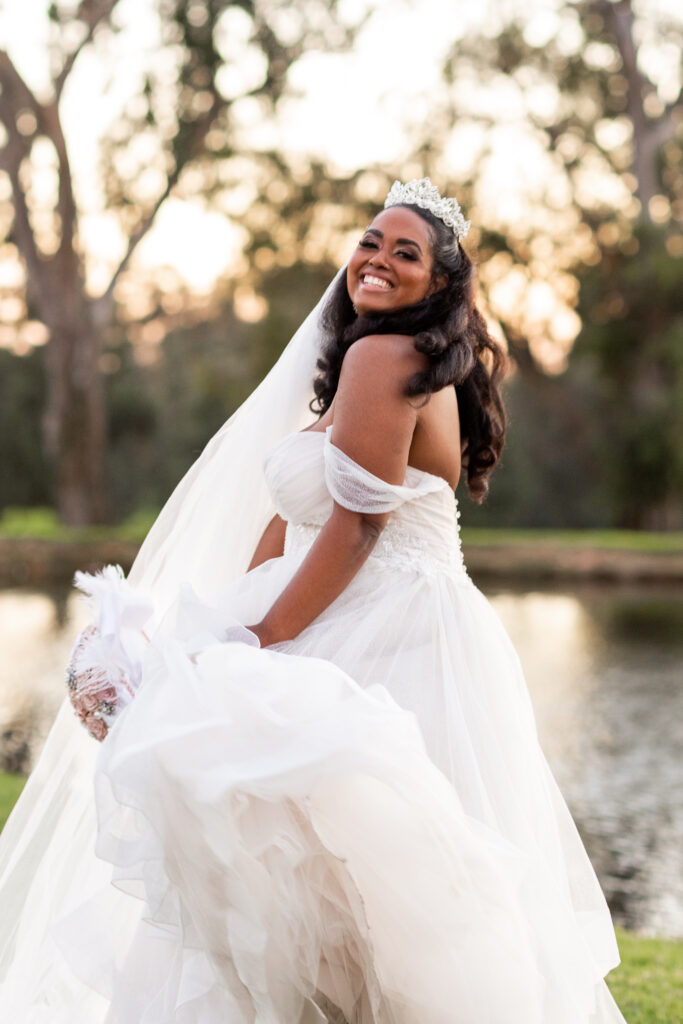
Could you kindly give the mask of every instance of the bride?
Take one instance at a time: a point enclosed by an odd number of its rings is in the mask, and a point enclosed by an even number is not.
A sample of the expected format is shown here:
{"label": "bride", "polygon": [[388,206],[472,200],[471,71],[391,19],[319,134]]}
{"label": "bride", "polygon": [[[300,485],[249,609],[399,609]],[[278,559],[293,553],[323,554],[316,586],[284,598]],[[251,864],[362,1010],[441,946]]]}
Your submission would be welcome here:
{"label": "bride", "polygon": [[474,270],[461,242],[469,228],[457,205],[424,180],[395,184],[349,260],[260,387],[218,433],[170,499],[142,548],[127,582],[113,567],[78,582],[92,597],[94,624],[78,639],[70,669],[71,695],[82,719],[103,744],[92,744],[65,704],[0,842],[0,1008],[8,1021],[87,1024],[624,1024],[603,978],[619,961],[610,915],[578,834],[541,751],[520,664],[499,620],[467,574],[460,549],[455,488],[464,470],[471,497],[481,501],[503,444],[504,416],[497,386],[504,361],[473,302]]}

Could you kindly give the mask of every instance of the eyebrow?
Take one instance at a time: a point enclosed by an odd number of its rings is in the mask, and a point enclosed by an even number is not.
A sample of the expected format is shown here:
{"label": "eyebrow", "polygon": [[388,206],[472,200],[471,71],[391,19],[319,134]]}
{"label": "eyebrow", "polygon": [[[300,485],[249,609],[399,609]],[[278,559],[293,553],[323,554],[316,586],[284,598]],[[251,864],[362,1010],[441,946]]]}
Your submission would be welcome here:
{"label": "eyebrow", "polygon": [[[399,244],[406,244],[414,246],[421,252],[422,252],[420,245],[414,240],[406,238],[399,238],[395,241]],[[380,238],[384,238],[384,234],[379,229],[368,228],[365,233],[374,235]]]}

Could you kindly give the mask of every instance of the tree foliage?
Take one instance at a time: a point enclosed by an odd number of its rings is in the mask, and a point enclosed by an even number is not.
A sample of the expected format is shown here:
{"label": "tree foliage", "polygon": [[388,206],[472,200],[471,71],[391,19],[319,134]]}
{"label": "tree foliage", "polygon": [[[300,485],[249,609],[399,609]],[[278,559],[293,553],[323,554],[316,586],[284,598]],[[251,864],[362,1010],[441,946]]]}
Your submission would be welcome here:
{"label": "tree foliage", "polygon": [[[634,255],[633,232],[640,222],[661,224],[669,252],[683,255],[678,229],[683,211],[683,123],[680,58],[683,41],[683,21],[662,13],[646,0],[637,7],[629,0],[566,0],[553,9],[544,6],[534,11],[499,5],[501,21],[491,32],[458,40],[446,58],[444,76],[449,88],[437,105],[437,117],[424,132],[421,147],[426,159],[443,176],[460,139],[472,156],[468,173],[475,224],[481,226],[482,278],[494,312],[503,323],[512,351],[523,368],[533,371],[535,364],[561,370],[580,324],[569,316],[578,303],[577,272],[586,265],[597,266],[604,250],[618,244]],[[554,308],[547,317],[533,315],[534,301],[546,299],[554,291]],[[499,170],[507,160],[509,176],[491,192],[491,163]]]}
{"label": "tree foliage", "polygon": [[[7,50],[0,50],[0,125],[5,129],[0,148],[0,173],[9,184],[13,208],[5,204],[6,241],[18,251],[24,266],[28,315],[46,326],[47,407],[43,418],[45,451],[53,467],[57,503],[64,520],[74,525],[102,519],[107,515],[104,473],[106,433],[105,395],[100,365],[104,333],[117,321],[116,289],[135,252],[170,195],[210,194],[211,175],[220,177],[220,158],[248,155],[241,127],[246,103],[261,118],[270,118],[288,87],[288,70],[307,47],[345,47],[354,33],[337,16],[337,0],[304,0],[294,8],[280,0],[163,0],[155,6],[158,40],[139,86],[102,145],[102,206],[116,219],[125,242],[104,286],[94,292],[88,284],[88,253],[84,247],[81,215],[61,113],[62,99],[84,50],[94,52],[116,77],[115,46],[122,8],[118,0],[81,0],[76,5],[65,0],[50,5],[50,82],[44,94],[32,89]],[[55,193],[47,200],[41,196],[39,157],[47,145],[56,181]]]}
{"label": "tree foliage", "polygon": [[218,316],[206,323],[172,331],[159,344],[155,361],[142,369],[135,364],[130,343],[122,339],[108,350],[111,370],[107,379],[110,414],[109,453],[109,488],[117,519],[134,512],[140,507],[159,508],[215,431],[242,402],[269,369],[301,322],[301,309],[317,301],[330,279],[330,267],[296,268],[272,271],[260,284],[271,314],[251,325],[236,317],[229,300],[223,305]]}
{"label": "tree foliage", "polygon": [[[528,384],[538,399],[550,389],[558,395],[554,416],[564,418],[572,458],[607,481],[613,497],[613,520],[619,525],[673,528],[683,522],[683,479],[677,442],[683,399],[683,327],[679,286],[683,239],[683,117],[680,55],[683,50],[683,22],[649,4],[625,0],[571,0],[535,18],[517,13],[494,33],[458,42],[448,57],[444,73],[451,86],[440,114],[450,133],[477,124],[481,149],[472,171],[471,188],[483,229],[481,243],[482,278],[491,307],[498,317],[519,370],[538,381]],[[482,189],[487,159],[501,159],[496,147],[504,130],[512,128],[529,165],[508,188],[520,202],[502,205]],[[575,330],[553,340],[553,320],[529,317],[536,297],[547,299],[549,289],[555,292],[554,307],[577,314]],[[575,384],[590,380],[594,407],[585,410],[598,441],[590,444],[575,424]],[[567,371],[554,387],[544,384],[541,375],[546,367]],[[446,144],[436,151],[431,139],[431,160],[443,162]],[[504,100],[504,111],[492,107],[493,97]],[[557,461],[568,458],[568,450],[557,448]],[[544,169],[538,188],[537,168]]]}
{"label": "tree foliage", "polygon": [[[355,32],[339,19],[336,0],[304,0],[293,7],[282,0],[159,0],[148,61],[140,66],[128,100],[99,142],[98,204],[122,240],[106,275],[94,274],[61,120],[64,99],[87,52],[117,80],[125,26],[117,0],[64,1],[51,6],[50,87],[32,91],[7,53],[0,52],[0,117],[7,136],[0,140],[0,231],[21,254],[26,272],[28,326],[39,320],[48,328],[45,444],[63,517],[74,523],[103,516],[107,487],[115,515],[162,499],[211,431],[263,373],[300,318],[346,249],[364,217],[372,215],[393,177],[426,173],[457,194],[472,221],[485,309],[499,323],[519,372],[510,392],[513,421],[510,442],[484,518],[539,524],[602,524],[676,527],[683,519],[682,479],[676,432],[680,432],[683,342],[679,293],[683,199],[683,121],[680,98],[683,22],[645,0],[565,0],[530,10],[502,3],[486,31],[454,42],[444,62],[444,89],[432,91],[430,115],[406,129],[415,146],[406,166],[365,168],[338,174],[321,159],[282,153],[268,129],[289,92],[289,70],[305,51],[346,47]],[[198,324],[182,282],[134,276],[134,254],[169,197],[195,201],[236,220],[244,227],[244,257],[211,300],[212,323]],[[132,348],[148,331],[169,332],[157,362],[141,371]],[[50,201],[36,188],[46,149],[50,150],[56,188]],[[269,317],[251,326],[240,320],[267,310]],[[158,446],[169,454],[166,469],[158,466]]]}
{"label": "tree foliage", "polygon": [[44,401],[43,351],[38,349],[22,357],[0,348],[0,465],[2,469],[0,476],[0,509],[6,506],[46,505],[50,499],[45,465],[40,444],[40,418]]}
{"label": "tree foliage", "polygon": [[597,382],[596,404],[599,416],[595,431],[600,452],[599,469],[608,484],[617,525],[633,528],[676,529],[681,525],[683,497],[683,451],[680,440],[683,435],[683,295],[681,289],[681,263],[666,250],[662,229],[644,224],[633,235],[639,251],[631,256],[618,247],[603,252],[600,264],[585,270],[581,277],[580,306],[585,326],[578,339],[569,372],[572,378],[581,367]]}

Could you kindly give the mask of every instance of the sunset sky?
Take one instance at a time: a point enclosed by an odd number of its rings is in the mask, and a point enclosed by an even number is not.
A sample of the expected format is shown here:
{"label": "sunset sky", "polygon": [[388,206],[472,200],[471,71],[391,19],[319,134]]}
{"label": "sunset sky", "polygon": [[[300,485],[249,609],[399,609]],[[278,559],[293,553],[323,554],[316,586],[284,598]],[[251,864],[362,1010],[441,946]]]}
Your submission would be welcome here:
{"label": "sunset sky", "polygon": [[[528,39],[540,45],[558,32],[560,0],[496,0],[475,4],[462,0],[345,0],[340,10],[351,23],[367,8],[372,14],[352,53],[336,55],[309,52],[294,68],[290,79],[300,95],[285,105],[277,128],[246,115],[244,129],[250,140],[275,145],[293,153],[322,155],[344,171],[385,162],[400,162],[409,150],[409,123],[421,124],[440,89],[439,72],[443,53],[470,30],[496,27],[500,11],[525,12]],[[81,229],[88,253],[88,282],[94,294],[104,287],[124,248],[125,239],[115,218],[103,210],[96,168],[98,144],[127,98],[139,92],[142,73],[152,59],[158,60],[158,30],[154,0],[121,0],[116,13],[121,29],[111,46],[112,58],[108,64],[88,49],[80,56],[63,97],[62,113],[81,210]],[[171,197],[162,208],[154,227],[137,251],[133,268],[173,267],[193,291],[206,293],[239,256],[242,232],[219,209],[208,211],[199,203]],[[523,116],[515,90],[499,82],[492,93],[472,93],[472,105],[494,111],[499,125],[488,132],[493,157],[481,169],[478,190],[501,218],[509,220],[527,216],[527,199],[544,186],[551,171],[546,155],[520,142],[519,119]],[[37,95],[48,88],[46,49],[47,29],[46,0],[6,0],[0,4],[0,39]],[[224,33],[225,56],[240,55],[237,70],[226,70],[226,89],[249,83],[249,75],[258,76],[258,62],[244,57],[247,18],[234,10]],[[446,155],[448,184],[455,183],[470,165],[478,141],[470,126],[456,131]],[[678,55],[664,45],[655,50],[644,44],[640,59],[654,67],[664,101],[676,86]],[[47,200],[56,183],[49,146],[45,143],[45,172],[37,181]],[[663,9],[676,16],[677,0],[642,0],[642,10]],[[548,288],[540,281],[533,300],[542,308],[553,301]],[[570,27],[563,25],[560,37],[569,50],[575,45]],[[555,101],[551,89],[534,98],[541,108]],[[563,329],[568,340],[576,332],[577,324],[569,317]],[[153,196],[159,184],[150,168],[149,193]],[[510,301],[517,301],[513,278],[506,283]],[[0,285],[12,270],[0,266]],[[627,202],[630,196],[613,194],[613,202]],[[41,161],[40,142],[34,156]]]}
{"label": "sunset sky", "polygon": [[[400,158],[407,144],[401,125],[408,111],[419,117],[426,109],[425,96],[438,87],[439,55],[476,21],[475,5],[462,3],[443,4],[442,0],[370,0],[346,0],[341,10],[350,22],[369,6],[374,11],[353,53],[339,55],[307,54],[295,68],[291,81],[302,97],[286,105],[279,128],[253,122],[249,127],[250,136],[295,152],[323,154],[344,170]],[[82,53],[63,98],[62,112],[84,216],[83,225],[89,247],[103,262],[101,278],[122,244],[115,222],[98,215],[99,197],[94,171],[98,141],[118,112],[124,99],[138,90],[141,74],[158,42],[154,0],[121,0],[117,16],[122,29],[115,44],[116,72],[114,78],[91,51]],[[206,213],[200,206],[171,200],[162,212],[154,229],[141,247],[137,258],[144,264],[172,262],[194,288],[208,288],[239,250],[240,235],[221,213]],[[0,34],[21,72],[38,92],[48,87],[45,53],[47,25],[45,0],[10,1],[0,5]],[[244,53],[238,16],[230,24],[230,49]],[[250,63],[241,59],[246,81]],[[93,287],[97,287],[99,275],[95,272]]]}

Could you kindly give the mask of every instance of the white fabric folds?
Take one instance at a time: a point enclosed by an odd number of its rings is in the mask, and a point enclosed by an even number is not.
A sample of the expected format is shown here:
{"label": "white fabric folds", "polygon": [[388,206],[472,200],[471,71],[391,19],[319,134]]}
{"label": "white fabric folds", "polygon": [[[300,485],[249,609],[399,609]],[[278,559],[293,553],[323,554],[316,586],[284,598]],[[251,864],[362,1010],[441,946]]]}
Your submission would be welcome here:
{"label": "white fabric folds", "polygon": [[76,971],[111,999],[111,1021],[298,1021],[324,995],[351,1020],[448,1024],[455,1004],[463,1021],[506,1021],[512,995],[526,1024],[542,1021],[542,988],[539,982],[532,937],[518,902],[518,885],[525,868],[518,851],[464,815],[453,789],[427,757],[414,717],[398,708],[381,686],[365,692],[331,663],[255,650],[242,644],[212,644],[191,660],[167,637],[146,664],[146,680],[120,729],[115,727],[99,758],[96,790],[99,819],[98,854],[114,864],[116,886],[146,903],[132,936],[126,921],[121,935],[110,935],[116,949],[128,949],[118,978],[83,970],[83,940],[100,914],[97,901],[83,906],[62,926],[60,935]]}
{"label": "white fabric folds", "polygon": [[371,473],[354,461],[331,442],[331,427],[326,430],[326,442],[324,450],[325,464],[325,481],[327,489],[334,500],[352,511],[369,514],[379,514],[391,512],[407,501],[411,501],[443,488],[446,481],[427,473],[418,473],[418,480],[414,486],[392,485]]}
{"label": "white fabric folds", "polygon": [[[221,479],[219,447],[164,517],[132,575],[133,587],[107,603],[103,584],[95,588],[109,611],[128,623],[124,595],[152,602],[139,661],[139,688],[100,746],[62,717],[0,844],[0,1009],[3,1019],[39,1024],[338,1024],[624,1024],[602,977],[619,961],[608,910],[578,834],[538,744],[532,710],[516,654],[492,609],[467,575],[460,549],[457,504],[447,482],[410,466],[401,485],[389,485],[352,460],[323,431],[279,435],[240,491],[239,481]],[[311,551],[336,501],[359,512],[390,512],[389,521],[367,561],[344,591],[297,638],[260,651],[243,627],[262,619]],[[243,574],[246,551],[229,528],[274,508],[288,521],[284,555]],[[192,557],[192,515],[215,523]],[[218,507],[203,514],[216,486]]]}

